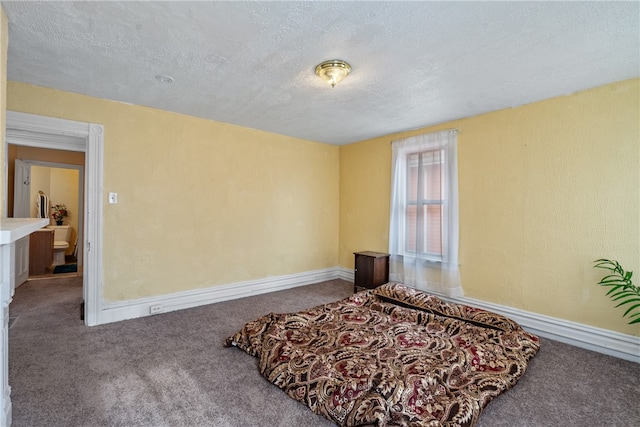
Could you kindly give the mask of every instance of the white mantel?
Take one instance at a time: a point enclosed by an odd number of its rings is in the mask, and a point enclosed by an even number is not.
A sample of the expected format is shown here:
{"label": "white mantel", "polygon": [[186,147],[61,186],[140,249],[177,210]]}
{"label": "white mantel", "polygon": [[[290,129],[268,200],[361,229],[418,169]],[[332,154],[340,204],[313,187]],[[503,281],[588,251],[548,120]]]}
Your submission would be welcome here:
{"label": "white mantel", "polygon": [[0,349],[2,356],[2,365],[0,369],[0,426],[9,426],[11,422],[11,404],[10,395],[11,389],[8,383],[8,335],[9,305],[13,297],[15,286],[15,258],[14,249],[16,241],[49,224],[49,218],[0,218],[0,293],[1,315],[0,323],[2,331],[2,338],[0,342]]}
{"label": "white mantel", "polygon": [[25,236],[30,234],[34,231],[48,225],[50,220],[47,218],[2,218],[0,221],[0,245],[9,244]]}

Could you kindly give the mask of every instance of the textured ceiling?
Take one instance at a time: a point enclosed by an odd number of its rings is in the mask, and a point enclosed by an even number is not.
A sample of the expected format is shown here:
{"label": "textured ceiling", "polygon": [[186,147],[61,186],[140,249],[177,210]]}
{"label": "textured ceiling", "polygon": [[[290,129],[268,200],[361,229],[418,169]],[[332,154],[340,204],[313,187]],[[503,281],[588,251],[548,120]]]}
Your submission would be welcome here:
{"label": "textured ceiling", "polygon": [[[634,77],[640,76],[640,2],[55,2],[2,2],[9,19],[8,79],[225,122],[330,144],[344,144],[528,103]],[[313,74],[317,63],[334,58],[347,60],[354,70],[348,78],[333,89]],[[162,83],[154,77],[159,74],[171,76],[174,83]]]}

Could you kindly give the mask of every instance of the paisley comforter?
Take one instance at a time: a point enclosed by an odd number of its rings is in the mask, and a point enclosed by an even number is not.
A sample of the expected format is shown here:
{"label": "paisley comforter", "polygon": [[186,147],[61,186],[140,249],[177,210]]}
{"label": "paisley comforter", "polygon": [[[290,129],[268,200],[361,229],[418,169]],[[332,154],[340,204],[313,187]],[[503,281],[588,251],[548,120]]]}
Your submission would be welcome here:
{"label": "paisley comforter", "polygon": [[526,332],[515,322],[501,315],[467,306],[447,303],[431,295],[397,284],[390,283],[371,290],[365,290],[340,301],[319,306],[297,313],[269,314],[246,324],[239,332],[227,339],[226,346],[236,346],[259,359],[259,369],[262,375],[292,398],[341,426],[474,426],[482,410],[493,398],[513,386],[524,373],[528,362],[539,349],[539,338]]}

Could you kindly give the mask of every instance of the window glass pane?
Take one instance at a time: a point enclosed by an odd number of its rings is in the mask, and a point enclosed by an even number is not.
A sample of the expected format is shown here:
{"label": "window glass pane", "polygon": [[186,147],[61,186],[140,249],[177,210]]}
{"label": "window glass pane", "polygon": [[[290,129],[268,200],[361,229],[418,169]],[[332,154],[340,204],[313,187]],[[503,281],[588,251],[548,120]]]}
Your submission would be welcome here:
{"label": "window glass pane", "polygon": [[444,170],[443,166],[444,154],[444,150],[436,150],[422,153],[422,177],[423,183],[422,198],[428,200],[442,200],[443,190],[443,183],[442,174]]}
{"label": "window glass pane", "polygon": [[417,246],[417,205],[408,205],[406,212],[406,235],[405,239],[406,245],[406,250],[415,254]]}
{"label": "window glass pane", "polygon": [[408,155],[407,160],[407,201],[416,201],[418,197],[418,182],[419,160],[419,153]]}
{"label": "window glass pane", "polygon": [[424,207],[426,210],[425,221],[426,223],[424,233],[424,246],[425,244],[424,252],[441,256],[442,254],[442,211],[443,213],[442,205],[428,205]]}

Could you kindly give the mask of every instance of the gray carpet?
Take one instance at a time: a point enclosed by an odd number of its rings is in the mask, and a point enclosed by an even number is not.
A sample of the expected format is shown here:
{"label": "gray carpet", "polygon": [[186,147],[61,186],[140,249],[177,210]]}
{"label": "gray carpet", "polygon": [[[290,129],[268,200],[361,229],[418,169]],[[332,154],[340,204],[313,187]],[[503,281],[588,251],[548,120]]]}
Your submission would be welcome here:
{"label": "gray carpet", "polygon": [[[82,292],[80,278],[64,277],[26,283],[18,288],[10,309],[10,317],[14,320],[10,329],[10,384],[12,388],[13,426],[154,426],[214,426],[219,427],[282,426],[327,427],[335,424],[314,414],[262,378],[256,369],[256,359],[235,348],[222,348],[223,340],[241,328],[244,323],[268,312],[290,312],[346,297],[352,290],[352,284],[338,280],[176,312],[89,328],[85,327],[78,316]],[[640,426],[640,365],[544,339],[542,348],[517,386],[491,402],[482,415],[478,427],[521,426]]]}

